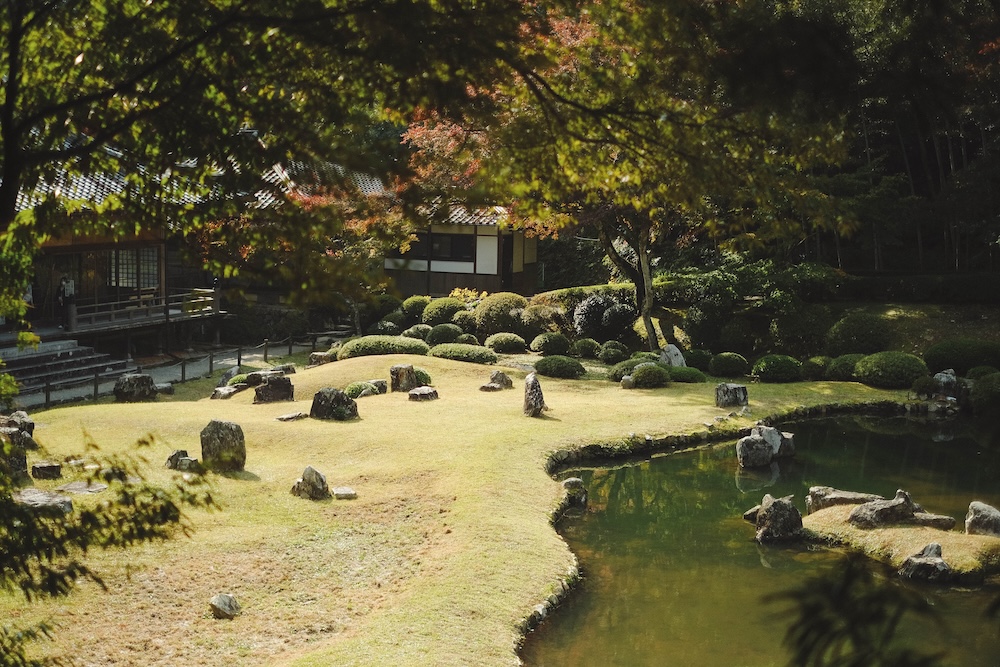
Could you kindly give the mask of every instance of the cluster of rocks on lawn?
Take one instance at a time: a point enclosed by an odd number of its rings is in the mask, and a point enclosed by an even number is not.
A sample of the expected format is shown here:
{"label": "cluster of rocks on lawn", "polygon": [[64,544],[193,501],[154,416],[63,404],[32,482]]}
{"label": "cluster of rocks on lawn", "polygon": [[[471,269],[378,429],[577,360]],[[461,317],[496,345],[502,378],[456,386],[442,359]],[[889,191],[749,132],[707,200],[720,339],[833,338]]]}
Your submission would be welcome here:
{"label": "cluster of rocks on lawn", "polygon": [[[942,531],[951,531],[957,523],[954,517],[929,513],[913,500],[905,490],[898,490],[892,499],[872,494],[840,490],[826,486],[815,486],[810,488],[806,501],[807,514],[837,505],[855,505],[848,518],[849,523],[861,529],[872,530],[895,526],[923,526]],[[742,517],[756,527],[755,539],[762,544],[793,541],[804,539],[802,515],[792,502],[792,496],[778,498],[765,494],[760,504],[745,512]],[[943,558],[941,545],[932,541],[919,552],[908,557],[897,573],[904,578],[945,583],[955,580],[956,574]],[[979,501],[972,501],[965,522],[965,534],[1000,537],[1000,510]]]}

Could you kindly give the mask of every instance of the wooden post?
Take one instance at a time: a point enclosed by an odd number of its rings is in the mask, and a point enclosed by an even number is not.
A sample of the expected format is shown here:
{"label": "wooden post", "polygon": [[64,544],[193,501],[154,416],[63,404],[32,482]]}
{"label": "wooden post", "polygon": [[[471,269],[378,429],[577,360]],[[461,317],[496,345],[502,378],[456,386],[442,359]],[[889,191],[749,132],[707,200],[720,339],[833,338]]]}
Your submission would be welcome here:
{"label": "wooden post", "polygon": [[266,364],[268,361],[269,341],[266,337],[263,342],[263,359]]}
{"label": "wooden post", "polygon": [[288,342],[288,356],[291,356],[293,352],[293,339],[291,335],[289,335]]}
{"label": "wooden post", "polygon": [[181,378],[180,380],[182,383],[186,381],[186,371],[187,359],[182,359],[181,364]]}
{"label": "wooden post", "polygon": [[49,378],[46,378],[44,391],[45,395],[45,402],[44,404],[46,409],[50,408],[51,402],[51,382]]}
{"label": "wooden post", "polygon": [[210,352],[209,357],[208,374],[209,378],[213,373],[214,367],[214,352]]}
{"label": "wooden post", "polygon": [[93,398],[96,402],[99,396],[99,386],[100,372],[96,369],[94,373]]}
{"label": "wooden post", "polygon": [[242,353],[243,351],[242,346],[239,346],[237,350],[237,366],[241,366],[242,364]]}

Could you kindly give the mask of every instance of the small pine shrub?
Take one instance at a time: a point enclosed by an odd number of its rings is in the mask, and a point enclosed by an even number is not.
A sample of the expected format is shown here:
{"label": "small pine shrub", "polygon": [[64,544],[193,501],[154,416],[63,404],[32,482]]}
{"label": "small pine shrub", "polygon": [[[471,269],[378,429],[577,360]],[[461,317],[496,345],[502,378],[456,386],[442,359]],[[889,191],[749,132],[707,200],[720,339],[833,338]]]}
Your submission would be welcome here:
{"label": "small pine shrub", "polygon": [[995,414],[1000,406],[1000,373],[994,373],[982,377],[976,380],[969,392],[969,401],[972,406],[975,413],[980,414]]}
{"label": "small pine shrub", "polygon": [[884,351],[866,356],[857,362],[855,369],[855,379],[867,385],[879,388],[894,389],[905,389],[910,388],[918,377],[929,375],[926,364],[921,358],[908,353],[896,351]]}
{"label": "small pine shrub", "polygon": [[928,398],[934,396],[938,390],[937,383],[932,376],[927,375],[916,378],[910,388],[910,392],[917,397],[924,398]]}
{"label": "small pine shrub", "polygon": [[[398,297],[388,294],[379,294],[374,297],[373,309],[375,318],[380,319],[387,319],[387,315],[397,311],[402,315],[401,307],[402,301]],[[396,323],[402,325],[402,321]]]}
{"label": "small pine shrub", "polygon": [[601,319],[601,326],[607,339],[616,339],[631,328],[635,321],[638,315],[634,307],[629,304],[623,303],[616,303],[603,312]]}
{"label": "small pine shrub", "polygon": [[403,301],[400,307],[406,318],[407,322],[414,323],[420,322],[424,310],[431,300],[431,296],[417,295],[409,297]]}
{"label": "small pine shrub", "polygon": [[426,306],[422,312],[421,317],[421,321],[432,326],[451,322],[456,313],[466,310],[466,306],[464,302],[456,298],[448,297],[443,297],[432,299]]}
{"label": "small pine shrub", "polygon": [[884,318],[867,313],[853,313],[846,316],[834,324],[827,333],[826,338],[827,354],[835,357],[853,353],[870,354],[888,349],[892,345],[893,332],[889,322]]}
{"label": "small pine shrub", "polygon": [[400,335],[401,331],[399,326],[393,322],[386,320],[381,320],[371,325],[367,330],[366,333],[372,335],[380,335],[395,336]]}
{"label": "small pine shrub", "polygon": [[372,383],[364,381],[358,381],[350,384],[343,390],[346,395],[352,399],[357,399],[367,389],[376,394],[378,393],[377,387]]}
{"label": "small pine shrub", "polygon": [[952,338],[940,342],[930,347],[923,356],[930,372],[936,373],[949,368],[954,369],[959,376],[964,376],[973,367],[986,365],[1000,368],[1000,342],[982,340],[971,338]]}
{"label": "small pine shrub", "polygon": [[520,327],[518,331],[526,340],[532,338],[549,331],[556,331],[560,328],[558,320],[562,318],[562,311],[555,307],[539,304],[527,305],[520,314]]}
{"label": "small pine shrub", "polygon": [[626,346],[616,341],[608,341],[602,345],[597,358],[603,363],[609,365],[613,365],[625,360],[629,357],[629,352]]}
{"label": "small pine shrub", "polygon": [[498,292],[483,298],[476,307],[474,311],[479,332],[484,335],[490,335],[502,332],[516,332],[520,324],[520,314],[527,305],[527,301],[523,296],[510,292]]}
{"label": "small pine shrub", "polygon": [[581,377],[585,372],[583,365],[578,361],[570,357],[559,355],[554,355],[541,358],[534,365],[536,372],[541,375],[549,377],[573,379]]}
{"label": "small pine shrub", "polygon": [[965,376],[967,379],[977,380],[987,375],[1000,372],[1000,369],[987,365],[980,365],[969,369]]}
{"label": "small pine shrub", "polygon": [[701,370],[690,366],[671,366],[667,368],[671,381],[683,383],[702,383],[707,382],[707,377]]}
{"label": "small pine shrub", "polygon": [[827,368],[832,361],[832,357],[822,356],[814,356],[801,363],[801,375],[803,380],[812,381],[824,379],[826,375]]}
{"label": "small pine shrub", "polygon": [[727,378],[732,378],[744,376],[749,372],[750,366],[746,358],[739,354],[734,352],[724,352],[713,356],[709,371],[713,376]]}
{"label": "small pine shrub", "polygon": [[415,367],[414,370],[417,382],[424,386],[431,386],[432,384],[431,376],[429,374],[425,369],[419,367]]}
{"label": "small pine shrub", "polygon": [[453,360],[488,365],[497,363],[497,356],[495,352],[488,348],[482,346],[456,343],[444,343],[436,345],[430,349],[429,354],[431,356]]}
{"label": "small pine shrub", "polygon": [[243,384],[247,382],[247,374],[243,373],[234,376],[228,381],[227,386],[234,386],[238,384]]}
{"label": "small pine shrub", "polygon": [[432,347],[439,344],[455,342],[459,336],[463,333],[460,327],[449,322],[436,325],[431,328],[426,337],[426,343]]}
{"label": "small pine shrub", "polygon": [[599,341],[606,341],[614,336],[608,335],[603,323],[603,317],[606,311],[617,303],[613,298],[605,294],[597,293],[589,296],[582,300],[575,308],[573,314],[573,324],[578,336],[589,337]]}
{"label": "small pine shrub", "polygon": [[474,313],[469,310],[459,310],[452,317],[451,322],[462,328],[463,331],[469,334],[475,334],[477,331],[476,319]]}
{"label": "small pine shrub", "polygon": [[525,352],[527,345],[524,339],[520,336],[516,334],[507,332],[502,332],[491,335],[484,341],[484,345],[498,353],[505,354],[519,354]]}
{"label": "small pine shrub", "polygon": [[794,382],[801,380],[801,364],[798,360],[786,355],[776,354],[770,354],[758,359],[752,369],[752,374],[757,377],[763,382],[772,383]]}
{"label": "small pine shrub", "polygon": [[430,347],[422,340],[399,336],[389,336],[373,335],[357,338],[349,341],[342,345],[338,351],[338,359],[340,360],[362,356],[397,354],[405,354],[426,355]]}
{"label": "small pine shrub", "polygon": [[855,370],[857,363],[866,355],[860,354],[847,354],[834,358],[828,365],[826,371],[826,379],[837,381],[854,381],[855,377]]}
{"label": "small pine shrub", "polygon": [[703,372],[708,372],[711,364],[712,356],[711,351],[702,349],[692,349],[683,353],[684,359],[688,367],[695,368]]}
{"label": "small pine shrub", "polygon": [[631,374],[635,388],[657,388],[667,386],[670,382],[671,377],[669,371],[664,367],[654,362],[645,361],[635,367]]}
{"label": "small pine shrub", "polygon": [[545,356],[558,355],[564,355],[568,354],[570,347],[569,341],[563,334],[554,332],[547,332],[539,335],[533,339],[529,349]]}
{"label": "small pine shrub", "polygon": [[570,354],[574,356],[586,359],[596,359],[601,349],[600,344],[595,340],[591,338],[582,338],[575,341],[570,348]]}
{"label": "small pine shrub", "polygon": [[480,345],[480,342],[476,336],[470,333],[463,333],[453,342],[457,343],[471,345]]}
{"label": "small pine shrub", "polygon": [[432,328],[430,325],[422,324],[416,324],[402,331],[401,335],[405,337],[417,339],[421,340],[425,340]]}

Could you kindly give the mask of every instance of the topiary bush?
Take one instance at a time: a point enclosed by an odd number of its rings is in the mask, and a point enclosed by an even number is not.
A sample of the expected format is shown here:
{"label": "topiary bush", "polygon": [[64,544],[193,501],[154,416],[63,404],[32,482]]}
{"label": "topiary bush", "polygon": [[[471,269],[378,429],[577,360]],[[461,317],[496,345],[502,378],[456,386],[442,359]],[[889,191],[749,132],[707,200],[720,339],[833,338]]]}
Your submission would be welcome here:
{"label": "topiary bush", "polygon": [[436,325],[431,328],[426,337],[426,343],[432,347],[439,344],[455,342],[459,336],[463,333],[460,327],[449,322]]}
{"label": "topiary bush", "polygon": [[417,382],[424,386],[430,386],[432,382],[430,374],[424,369],[419,367],[415,367],[414,370]]}
{"label": "topiary bush", "polygon": [[577,357],[588,359],[596,359],[601,349],[600,344],[595,340],[591,338],[582,338],[575,341],[570,348],[570,354]]}
{"label": "topiary bush", "polygon": [[343,390],[346,395],[352,399],[356,399],[367,389],[376,394],[379,393],[375,385],[366,381],[357,381],[350,384]]}
{"label": "topiary bush", "polygon": [[608,370],[608,379],[614,382],[620,382],[625,375],[630,375],[637,366],[644,364],[654,363],[666,367],[666,365],[659,362],[654,362],[644,358],[630,358],[617,363]]}
{"label": "topiary bush", "polygon": [[855,366],[855,379],[867,385],[879,388],[894,389],[905,389],[910,388],[918,377],[929,375],[925,362],[920,358],[912,354],[896,351],[883,351],[863,357]]}
{"label": "topiary bush", "polygon": [[635,388],[654,388],[665,387],[670,383],[671,375],[668,369],[655,362],[644,361],[634,368],[631,374],[633,382]]}
{"label": "topiary bush", "polygon": [[470,333],[463,333],[453,342],[457,343],[480,346],[480,342],[476,336]]}
{"label": "topiary bush", "polygon": [[994,373],[982,377],[976,380],[969,392],[969,402],[977,414],[995,414],[1000,404],[1000,373]]}
{"label": "topiary bush", "polygon": [[964,376],[973,367],[986,365],[1000,368],[1000,342],[961,337],[944,340],[930,347],[923,355],[924,360],[930,372],[936,373],[949,368],[954,369],[959,376]]}
{"label": "topiary bush", "polygon": [[402,311],[397,309],[383,315],[382,315],[380,319],[386,321],[394,323],[401,329],[405,328],[406,318]]}
{"label": "topiary bush", "polygon": [[752,369],[752,374],[757,377],[763,382],[772,383],[794,382],[801,380],[801,363],[795,358],[780,354],[769,354],[757,360]]}
{"label": "topiary bush", "polygon": [[727,378],[732,378],[744,376],[749,372],[750,368],[749,362],[740,354],[733,352],[724,352],[713,356],[710,365],[709,371],[713,376]]}
{"label": "topiary bush", "polygon": [[675,382],[686,383],[702,383],[707,382],[707,376],[699,369],[689,366],[671,366],[667,368],[671,380]]}
{"label": "topiary bush", "polygon": [[708,372],[712,358],[712,351],[701,349],[693,349],[682,353],[688,367],[695,368],[703,372]]}
{"label": "topiary bush", "polygon": [[995,373],[1000,372],[1000,369],[987,365],[980,365],[969,369],[965,375],[966,378],[976,380],[988,375]]}
{"label": "topiary bush", "polygon": [[628,348],[624,345],[616,341],[608,341],[602,345],[597,358],[603,363],[610,365],[616,364],[628,358],[629,354]]}
{"label": "topiary bush", "polygon": [[[376,319],[386,319],[388,314],[398,311],[402,317],[401,307],[402,303],[401,299],[393,295],[387,294],[379,294],[374,297],[374,301],[372,305],[373,314]],[[403,322],[395,322],[401,325]]]}
{"label": "topiary bush", "polygon": [[391,336],[373,335],[353,339],[343,344],[338,351],[338,360],[363,356],[397,354],[405,354],[426,355],[430,347],[422,340],[399,336]]}
{"label": "topiary bush", "polygon": [[829,365],[832,361],[832,358],[827,356],[815,356],[808,359],[802,363],[800,371],[803,380],[814,381],[826,378],[826,371]]}
{"label": "topiary bush", "polygon": [[431,296],[417,295],[409,297],[403,301],[400,307],[406,318],[407,322],[412,323],[416,323],[421,321],[422,313],[431,300]]}
{"label": "topiary bush", "polygon": [[421,316],[421,321],[426,324],[433,326],[452,322],[454,315],[459,312],[466,310],[466,306],[464,302],[456,298],[450,297],[433,298],[423,310]]}
{"label": "topiary bush", "polygon": [[826,348],[829,355],[835,357],[853,353],[870,354],[888,349],[892,345],[893,332],[889,322],[883,318],[867,313],[853,313],[846,316],[834,324],[826,334]]}
{"label": "topiary bush", "polygon": [[396,336],[400,335],[401,331],[399,326],[393,322],[386,320],[381,320],[371,325],[366,331],[367,334],[374,335],[379,335]]}
{"label": "topiary bush", "polygon": [[436,345],[430,349],[429,354],[431,356],[466,362],[489,365],[497,363],[497,356],[495,352],[486,347],[475,345],[456,343],[444,343]]}
{"label": "topiary bush", "polygon": [[560,321],[563,316],[561,309],[551,306],[539,304],[532,304],[524,308],[520,315],[520,325],[518,332],[526,339],[532,339],[538,335],[550,331],[554,332],[560,330]]}
{"label": "topiary bush", "polygon": [[910,387],[910,392],[917,397],[926,399],[932,397],[937,393],[938,389],[937,383],[931,375],[925,375],[917,378]]}
{"label": "topiary bush", "polygon": [[480,333],[487,336],[502,332],[516,332],[520,324],[520,314],[527,305],[527,301],[523,296],[510,292],[498,292],[483,298],[476,307],[474,312],[478,329]]}
{"label": "topiary bush", "polygon": [[607,339],[615,339],[620,338],[623,334],[631,329],[638,315],[634,307],[630,304],[617,302],[606,310],[601,317],[601,326]]}
{"label": "topiary bush", "polygon": [[408,328],[401,332],[402,336],[421,340],[425,340],[427,336],[432,328],[430,325],[422,324],[416,324]]}
{"label": "topiary bush", "polygon": [[603,317],[606,311],[618,302],[606,294],[596,293],[585,298],[575,307],[573,315],[573,324],[578,335],[584,337],[590,337],[602,342],[614,337],[608,335],[603,323]]}
{"label": "topiary bush", "polygon": [[520,336],[516,334],[507,332],[493,334],[485,339],[484,345],[498,353],[507,354],[519,354],[525,352],[527,345],[524,339]]}
{"label": "topiary bush", "polygon": [[580,377],[585,374],[585,369],[579,361],[570,357],[559,355],[554,355],[541,358],[534,365],[536,372],[541,375],[549,377],[575,379]]}
{"label": "topiary bush", "polygon": [[475,334],[477,330],[476,318],[473,312],[469,310],[461,310],[456,312],[452,317],[452,322],[462,328],[463,331],[469,334]]}
{"label": "topiary bush", "polygon": [[570,342],[563,334],[554,332],[547,332],[539,335],[533,339],[529,349],[545,356],[558,355],[565,355],[569,352],[570,346]]}
{"label": "topiary bush", "polygon": [[860,354],[847,354],[834,358],[828,365],[826,371],[826,379],[837,381],[853,381],[855,378],[855,370],[857,363],[866,355]]}

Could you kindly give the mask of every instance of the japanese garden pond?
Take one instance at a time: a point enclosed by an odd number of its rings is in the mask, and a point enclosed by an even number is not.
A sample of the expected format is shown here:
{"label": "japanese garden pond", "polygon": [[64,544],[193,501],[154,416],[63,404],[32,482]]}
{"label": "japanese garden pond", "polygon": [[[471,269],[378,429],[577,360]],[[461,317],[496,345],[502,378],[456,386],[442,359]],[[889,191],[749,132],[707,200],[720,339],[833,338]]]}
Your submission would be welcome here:
{"label": "japanese garden pond", "polygon": [[[778,608],[762,601],[765,596],[793,588],[844,554],[840,550],[816,546],[759,546],[753,539],[754,528],[740,517],[767,493],[777,497],[793,494],[801,511],[808,488],[817,484],[890,496],[900,487],[931,512],[955,516],[961,530],[970,500],[978,500],[1000,507],[1000,434],[966,421],[931,423],[880,417],[852,416],[785,424],[781,428],[795,433],[796,457],[763,475],[739,474],[733,442],[614,467],[573,469],[559,475],[583,477],[590,498],[587,511],[559,522],[560,532],[579,559],[584,577],[577,590],[527,639],[520,656],[529,667],[612,665],[744,666],[755,667],[786,665],[790,654],[781,646],[786,626],[773,617]],[[1000,665],[1000,618],[986,619],[983,612],[1000,593],[996,577],[979,587],[957,587],[908,584],[930,601],[944,622],[943,627],[923,621],[903,623],[899,640],[916,649],[947,652],[943,665],[968,667]],[[882,575],[886,568],[871,564]]]}

